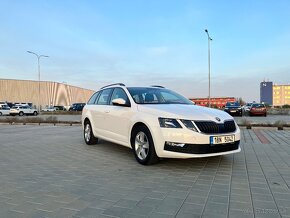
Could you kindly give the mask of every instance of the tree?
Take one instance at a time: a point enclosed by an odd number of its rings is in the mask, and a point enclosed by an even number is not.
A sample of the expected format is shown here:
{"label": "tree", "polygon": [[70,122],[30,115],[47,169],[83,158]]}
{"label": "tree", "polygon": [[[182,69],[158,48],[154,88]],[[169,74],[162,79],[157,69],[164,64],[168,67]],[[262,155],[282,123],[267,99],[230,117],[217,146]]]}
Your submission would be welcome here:
{"label": "tree", "polygon": [[243,97],[239,97],[238,100],[239,104],[241,105],[245,105],[247,103],[241,98]]}

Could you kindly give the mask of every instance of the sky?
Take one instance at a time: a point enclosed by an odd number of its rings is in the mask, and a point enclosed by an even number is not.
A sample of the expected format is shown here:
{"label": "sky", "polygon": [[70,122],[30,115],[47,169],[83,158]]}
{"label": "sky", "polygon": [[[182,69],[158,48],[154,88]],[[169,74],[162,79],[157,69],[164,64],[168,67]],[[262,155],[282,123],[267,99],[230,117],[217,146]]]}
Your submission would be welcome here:
{"label": "sky", "polygon": [[61,82],[94,90],[111,83],[121,82],[129,86],[138,86],[161,85],[178,92],[187,97],[208,97],[208,39],[204,30],[208,29],[210,36],[213,40],[210,45],[211,53],[211,97],[218,97],[226,96],[235,97],[241,97],[247,101],[259,100],[260,82],[264,80],[280,84],[290,84],[290,0],[242,0],[238,1],[222,0],[217,1],[213,0],[180,0],[176,1],[170,0],[61,0],[0,0],[0,78],[11,79],[38,80],[37,59],[34,55],[27,53],[27,50],[50,57],[40,59],[41,71],[41,80]]}

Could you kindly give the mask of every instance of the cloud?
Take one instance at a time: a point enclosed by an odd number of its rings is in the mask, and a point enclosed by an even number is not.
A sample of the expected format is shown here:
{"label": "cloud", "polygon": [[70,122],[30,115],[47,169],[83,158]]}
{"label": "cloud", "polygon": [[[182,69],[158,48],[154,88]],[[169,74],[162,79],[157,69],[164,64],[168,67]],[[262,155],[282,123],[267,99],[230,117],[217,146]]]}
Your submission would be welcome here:
{"label": "cloud", "polygon": [[145,53],[149,56],[157,56],[167,54],[169,52],[169,48],[165,46],[158,46],[154,47],[151,47],[145,48]]}

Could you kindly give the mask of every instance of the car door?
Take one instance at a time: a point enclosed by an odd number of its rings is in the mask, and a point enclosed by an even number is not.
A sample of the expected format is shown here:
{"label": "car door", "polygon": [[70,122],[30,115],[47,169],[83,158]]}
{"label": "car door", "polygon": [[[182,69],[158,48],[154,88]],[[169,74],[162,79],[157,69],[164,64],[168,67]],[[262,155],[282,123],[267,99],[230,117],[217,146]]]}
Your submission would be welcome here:
{"label": "car door", "polygon": [[30,114],[30,108],[28,106],[24,106],[22,107],[23,109],[24,114]]}
{"label": "car door", "polygon": [[[130,125],[130,118],[132,115],[132,113],[130,101],[127,95],[123,89],[118,87],[119,88],[114,88],[113,92],[110,99],[109,105],[107,108],[106,117],[106,121],[104,125],[104,130],[106,135],[110,138],[115,140],[119,142],[127,143],[128,145],[128,133]],[[127,105],[128,106],[113,105],[112,101],[117,98],[121,98],[125,100]]]}
{"label": "car door", "polygon": [[113,89],[114,88],[110,88],[102,90],[101,90],[97,97],[96,102],[93,104],[88,104],[87,106],[87,110],[90,111],[90,118],[94,134],[98,137],[107,137],[106,133],[105,135],[104,127],[106,123],[107,117],[107,109],[111,93]]}

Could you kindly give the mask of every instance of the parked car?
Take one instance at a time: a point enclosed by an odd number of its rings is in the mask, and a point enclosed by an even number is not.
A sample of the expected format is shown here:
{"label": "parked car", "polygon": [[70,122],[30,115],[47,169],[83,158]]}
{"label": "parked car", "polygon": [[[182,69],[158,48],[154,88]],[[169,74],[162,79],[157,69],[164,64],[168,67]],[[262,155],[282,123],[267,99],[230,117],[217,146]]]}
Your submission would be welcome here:
{"label": "parked car", "polygon": [[244,112],[244,113],[248,113],[249,112],[251,107],[253,103],[248,103],[246,104],[242,107]]}
{"label": "parked car", "polygon": [[267,109],[265,105],[264,104],[254,103],[251,107],[249,113],[250,116],[257,115],[261,115],[266,117],[267,115]]}
{"label": "parked car", "polygon": [[242,114],[242,108],[239,102],[227,102],[225,106],[224,111],[230,114],[231,115],[235,115],[242,116],[243,112]]}
{"label": "parked car", "polygon": [[53,112],[57,110],[55,108],[51,106],[52,107],[47,107],[41,110],[44,112]]}
{"label": "parked car", "polygon": [[32,107],[33,104],[30,102],[17,102],[13,104],[15,105],[13,106],[27,106]]}
{"label": "parked car", "polygon": [[84,106],[87,104],[85,103],[74,103],[74,105],[73,103],[69,109],[69,111],[82,111]]}
{"label": "parked car", "polygon": [[202,107],[194,105],[190,100],[168,89],[159,87],[127,87],[123,84],[114,84],[104,87],[92,95],[90,99],[83,109],[82,116],[83,135],[85,143],[89,145],[97,143],[99,138],[132,148],[136,160],[141,164],[146,165],[156,163],[159,158],[190,158],[223,155],[239,152],[240,134],[240,130],[232,116],[220,110]]}
{"label": "parked car", "polygon": [[0,116],[5,115],[9,115],[10,113],[10,107],[6,106],[1,106],[0,109]]}
{"label": "parked car", "polygon": [[55,106],[53,107],[57,110],[55,111],[66,111],[66,108],[63,106]]}
{"label": "parked car", "polygon": [[13,116],[17,115],[21,116],[26,115],[36,115],[34,116],[38,115],[38,114],[37,110],[32,108],[28,106],[13,106],[10,110],[9,114]]}

